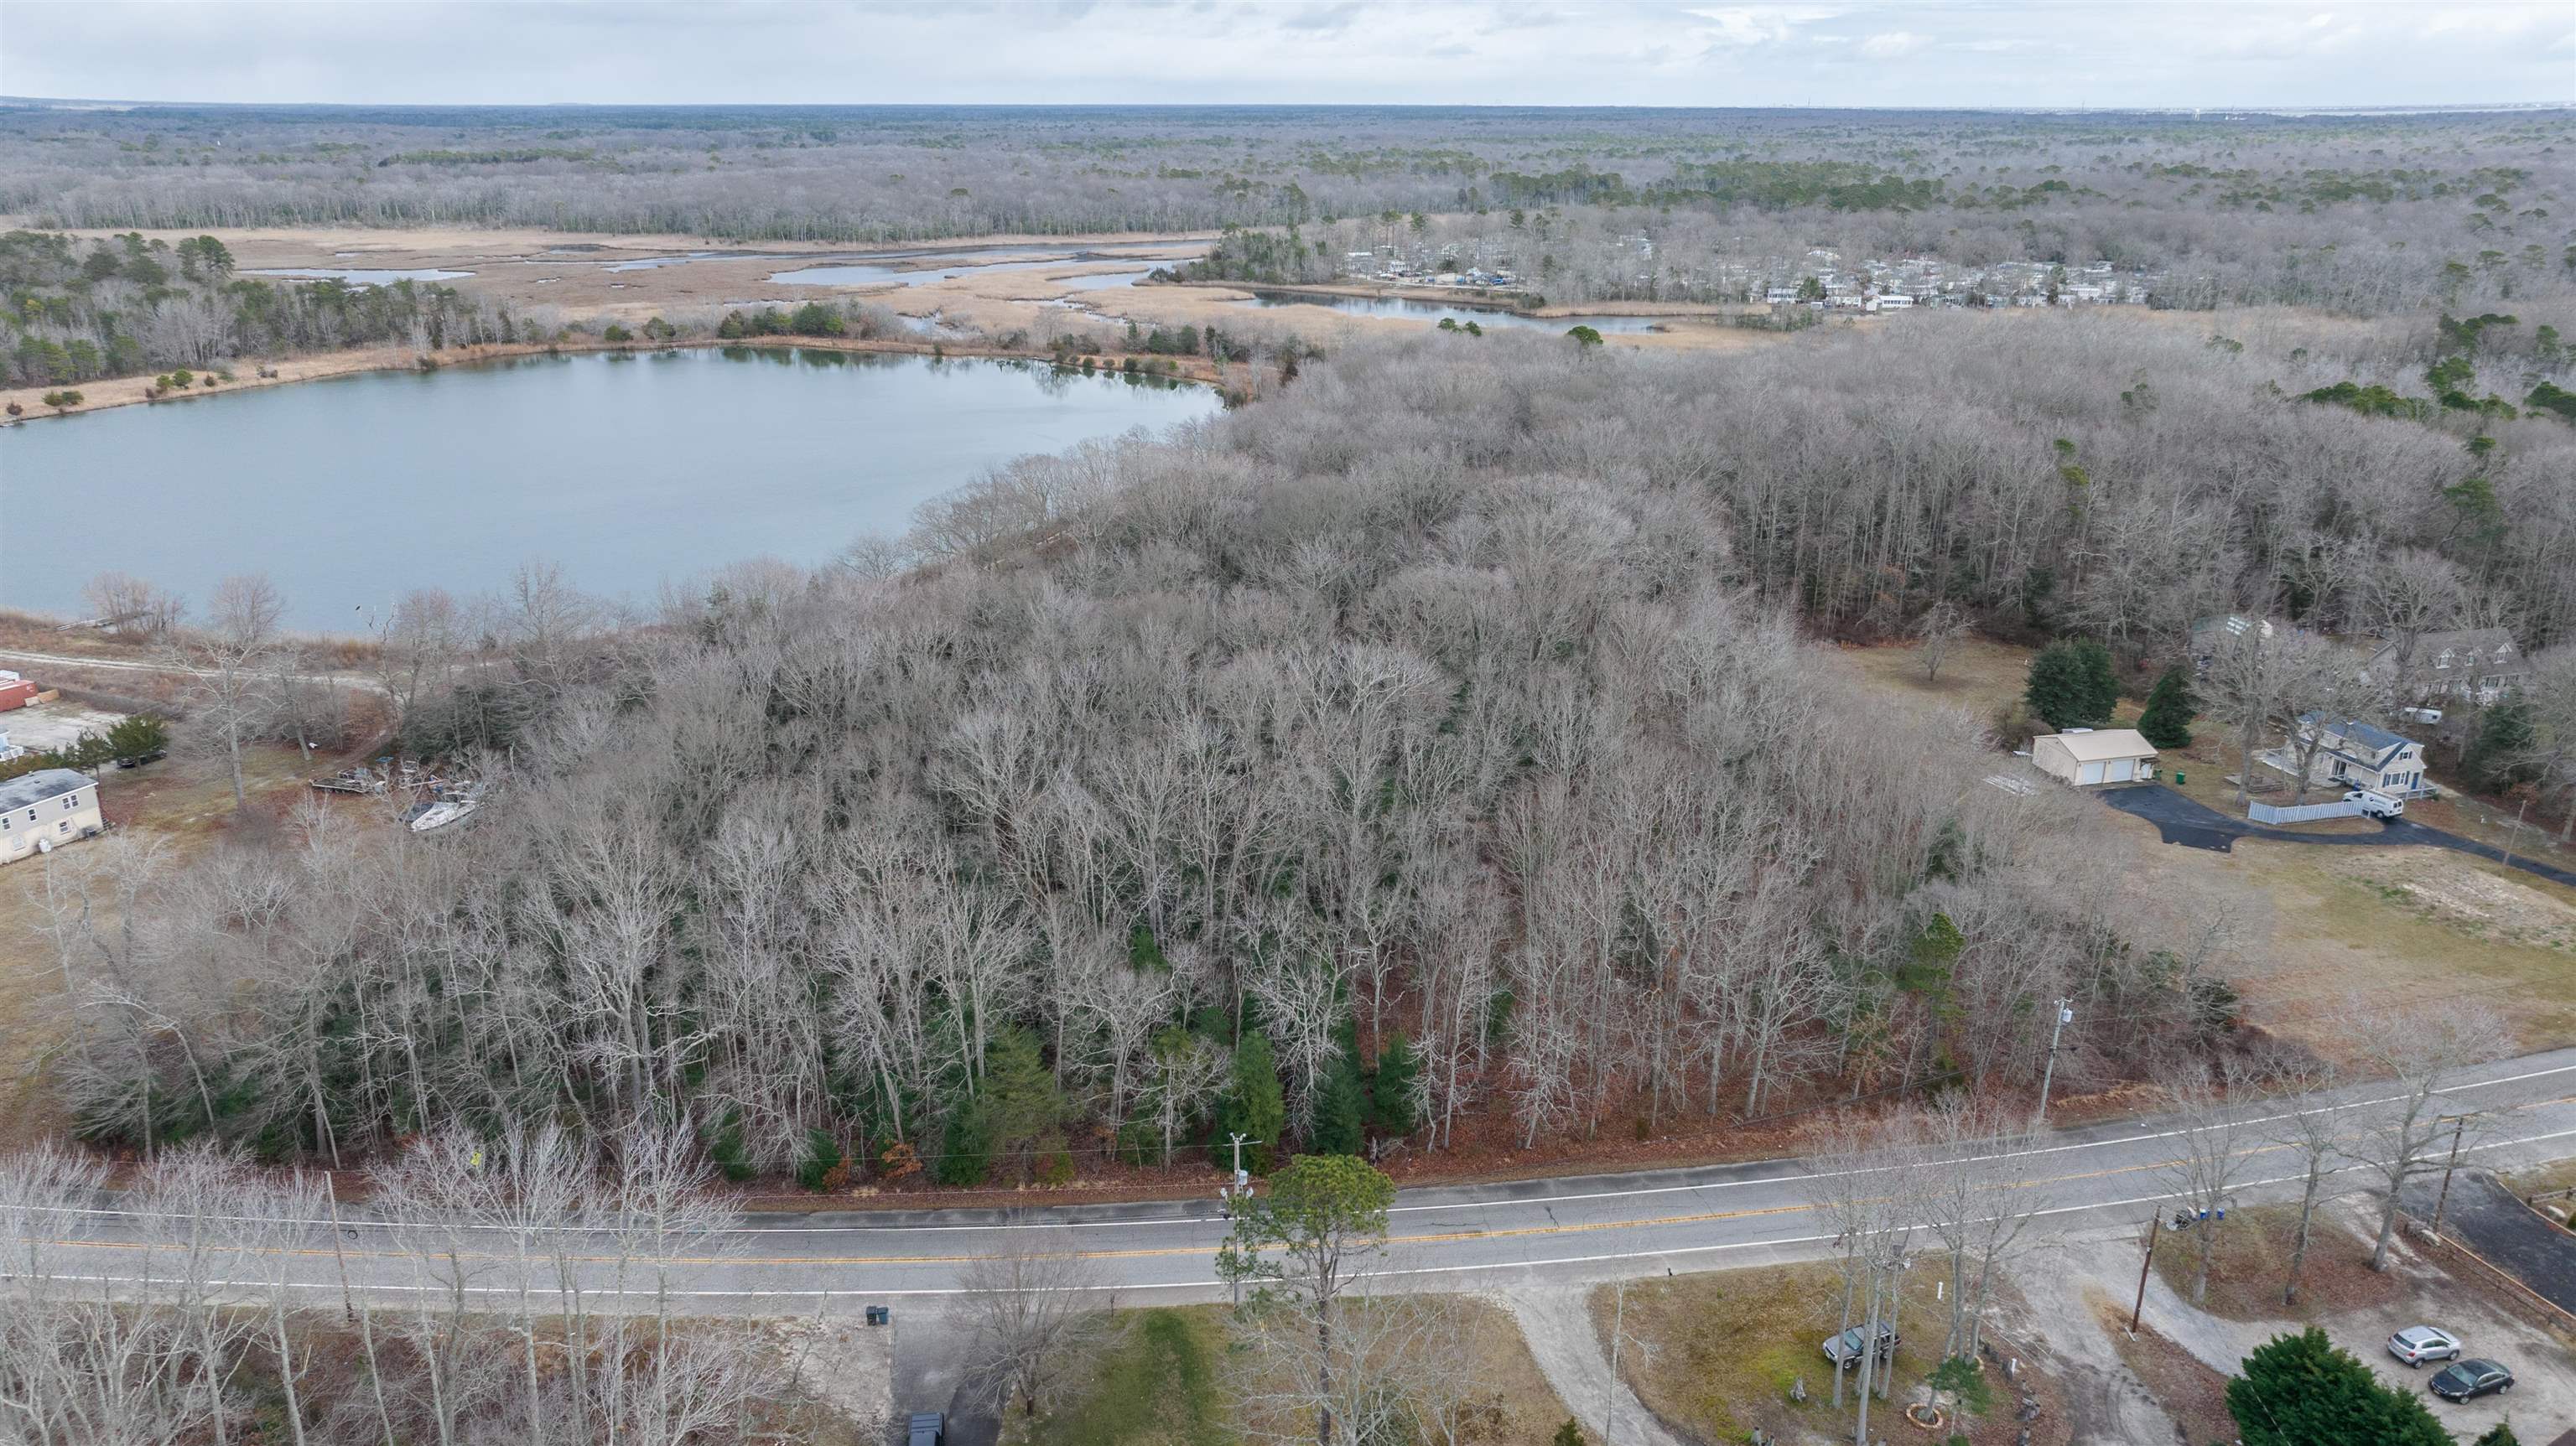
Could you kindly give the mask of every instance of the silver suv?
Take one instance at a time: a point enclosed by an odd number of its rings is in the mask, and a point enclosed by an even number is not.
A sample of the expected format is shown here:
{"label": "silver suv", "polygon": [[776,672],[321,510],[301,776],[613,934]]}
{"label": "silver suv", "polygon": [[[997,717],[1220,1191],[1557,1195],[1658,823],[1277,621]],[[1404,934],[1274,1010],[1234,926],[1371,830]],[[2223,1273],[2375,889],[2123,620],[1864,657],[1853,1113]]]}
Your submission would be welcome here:
{"label": "silver suv", "polygon": [[2389,1352],[2412,1368],[2417,1368],[2427,1362],[2460,1359],[2462,1348],[2456,1337],[2441,1329],[2419,1325],[2402,1330],[2391,1337],[2388,1343]]}
{"label": "silver suv", "polygon": [[[1865,1327],[1855,1326],[1830,1337],[1821,1344],[1824,1356],[1840,1370],[1851,1370],[1860,1363],[1863,1342],[1867,1336]],[[1877,1356],[1882,1364],[1888,1360],[1899,1343],[1899,1336],[1895,1326],[1883,1323],[1878,1327]]]}

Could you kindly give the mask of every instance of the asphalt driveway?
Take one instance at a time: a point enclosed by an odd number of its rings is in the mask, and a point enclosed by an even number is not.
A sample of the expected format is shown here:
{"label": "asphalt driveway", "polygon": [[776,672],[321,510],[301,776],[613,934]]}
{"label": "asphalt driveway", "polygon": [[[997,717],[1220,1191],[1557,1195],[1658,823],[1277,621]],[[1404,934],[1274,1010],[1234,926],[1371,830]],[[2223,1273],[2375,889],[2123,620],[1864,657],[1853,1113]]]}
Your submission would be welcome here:
{"label": "asphalt driveway", "polygon": [[2497,847],[2404,819],[2383,821],[2378,834],[2308,834],[2254,823],[2218,812],[2167,786],[2152,783],[2099,790],[2102,800],[2111,807],[2155,824],[2164,843],[2227,852],[2237,838],[2253,838],[2320,846],[2356,846],[2412,845],[2444,848],[2495,861],[2569,887],[2576,887],[2576,872],[2519,855],[2509,858]]}
{"label": "asphalt driveway", "polygon": [[[2517,1277],[2531,1290],[2576,1315],[2576,1238],[2536,1213],[2484,1171],[2462,1170],[2455,1175],[2444,1210],[2444,1230],[2466,1243],[2480,1257]],[[2438,1187],[2438,1180],[2410,1184],[2401,1199],[2408,1212],[2420,1220],[2430,1220]]]}

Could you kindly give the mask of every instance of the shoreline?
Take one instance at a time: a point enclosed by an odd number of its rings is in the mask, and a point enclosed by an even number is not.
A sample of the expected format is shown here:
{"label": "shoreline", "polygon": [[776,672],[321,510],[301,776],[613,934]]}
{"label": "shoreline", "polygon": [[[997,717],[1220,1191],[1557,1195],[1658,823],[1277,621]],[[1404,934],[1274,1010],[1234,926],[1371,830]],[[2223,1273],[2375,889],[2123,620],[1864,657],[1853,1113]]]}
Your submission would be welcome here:
{"label": "shoreline", "polygon": [[1217,280],[1175,283],[1171,286],[1241,291],[1259,295],[1318,296],[1431,303],[1467,310],[1482,310],[1543,320],[1588,316],[1626,316],[1725,321],[1766,307],[1741,303],[1607,301],[1584,303],[1553,303],[1532,308],[1495,298],[1515,293],[1489,288],[1400,286],[1381,283],[1339,282],[1279,284]]}
{"label": "shoreline", "polygon": [[[71,389],[84,391],[84,401],[67,409],[44,407],[40,397],[51,388],[0,389],[0,404],[24,404],[26,415],[0,419],[0,429],[134,405],[176,404],[254,390],[380,371],[416,371],[427,361],[433,369],[537,356],[600,353],[650,353],[674,350],[724,348],[805,349],[965,359],[1034,361],[1053,365],[1052,352],[930,340],[765,336],[729,339],[712,337],[622,342],[587,339],[569,342],[494,343],[421,352],[406,348],[368,348],[308,355],[274,363],[244,362],[252,367],[269,366],[276,377],[247,376],[212,388],[196,388],[155,398],[144,394],[155,379],[145,376],[106,379]],[[1154,373],[1160,381],[1219,386],[1215,364],[1205,358],[1139,357],[1144,360],[1177,362],[1177,373]],[[1123,361],[1130,353],[1103,352],[1094,354]],[[1116,366],[1101,367],[1104,374],[1122,375]]]}

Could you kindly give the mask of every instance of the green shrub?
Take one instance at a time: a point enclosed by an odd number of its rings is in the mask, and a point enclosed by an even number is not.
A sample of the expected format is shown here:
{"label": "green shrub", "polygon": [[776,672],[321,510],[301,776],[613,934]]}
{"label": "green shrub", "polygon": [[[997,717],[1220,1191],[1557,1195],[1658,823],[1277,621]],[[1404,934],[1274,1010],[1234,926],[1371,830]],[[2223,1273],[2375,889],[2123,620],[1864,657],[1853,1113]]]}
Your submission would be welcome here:
{"label": "green shrub", "polygon": [[809,1131],[806,1147],[798,1168],[797,1176],[799,1184],[808,1191],[820,1192],[827,1188],[826,1179],[843,1161],[843,1152],[837,1140],[828,1132],[818,1129]]}

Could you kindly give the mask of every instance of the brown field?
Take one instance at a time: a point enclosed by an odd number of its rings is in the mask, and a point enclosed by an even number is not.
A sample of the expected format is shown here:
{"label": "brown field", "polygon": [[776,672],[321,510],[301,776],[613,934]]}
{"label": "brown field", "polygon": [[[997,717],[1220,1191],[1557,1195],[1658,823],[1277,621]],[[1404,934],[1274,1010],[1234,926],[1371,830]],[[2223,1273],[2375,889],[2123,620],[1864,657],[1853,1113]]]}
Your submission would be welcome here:
{"label": "brown field", "polygon": [[[2445,991],[2482,997],[2506,1014],[2522,1048],[2538,1050],[2576,1041],[2576,891],[2466,854],[2413,846],[2312,848],[2278,841],[2239,840],[2228,854],[2163,845],[2152,825],[2106,810],[2113,831],[2133,848],[2135,894],[2148,912],[2182,924],[2224,914],[2232,924],[2231,975],[2243,993],[2249,1022],[2334,1056],[2343,1037],[2336,1016],[2347,1004],[2402,1005],[2437,981]],[[1986,723],[2018,698],[2032,649],[1972,638],[1961,643],[1935,683],[1926,684],[1912,645],[1837,649],[1838,659],[1885,696],[1917,709],[1953,708]],[[2190,748],[2164,757],[2166,787],[2181,773],[2180,791],[2222,812],[2242,816],[2227,776],[2239,766],[2228,735],[2203,721]],[[2410,806],[2409,814],[2446,827],[2479,806]],[[2334,820],[2297,827],[2303,833],[2375,833],[2367,820]],[[2135,718],[2136,701],[2122,704],[2122,720]]]}
{"label": "brown field", "polygon": [[[1244,1408],[1228,1378],[1228,1310],[1214,1305],[1119,1312],[1110,1329],[1093,1343],[1059,1402],[1034,1418],[1006,1414],[1001,1439],[1009,1446],[1231,1446],[1248,1439],[1296,1440],[1302,1422],[1244,1422]],[[1477,1418],[1466,1439],[1492,1446],[1547,1446],[1570,1413],[1545,1380],[1509,1314],[1486,1301],[1463,1297],[1454,1303],[1468,1314],[1473,1362],[1466,1376],[1478,1386]]]}
{"label": "brown field", "polygon": [[[1621,1375],[1655,1414],[1690,1439],[1734,1441],[1757,1429],[1790,1440],[1849,1438],[1856,1423],[1850,1393],[1840,1411],[1832,1405],[1833,1375],[1819,1348],[1840,1324],[1843,1285],[1838,1266],[1828,1261],[1686,1275],[1630,1284],[1625,1295]],[[1927,1433],[1905,1424],[1901,1408],[1923,1398],[1922,1378],[1936,1366],[1948,1323],[1947,1306],[1933,1301],[1927,1277],[1943,1273],[1926,1264],[1902,1299],[1893,1385],[1888,1400],[1872,1405],[1872,1436],[1927,1438]],[[2016,1384],[2045,1403],[2031,1427],[2031,1446],[2054,1446],[2067,1440],[2070,1422],[2056,1389],[2039,1371],[2024,1368]],[[1996,1409],[1952,1428],[1980,1446],[2014,1442],[2020,1428],[1998,1382]],[[1589,1305],[1606,1355],[1614,1315],[1621,1315],[1612,1286],[1595,1287]],[[1984,1337],[2003,1355],[2036,1356],[2036,1351],[2016,1350],[1990,1323]],[[2017,1302],[1999,1295],[1995,1315],[2007,1314]],[[1808,1399],[1792,1403],[1788,1393],[1800,1380]]]}

